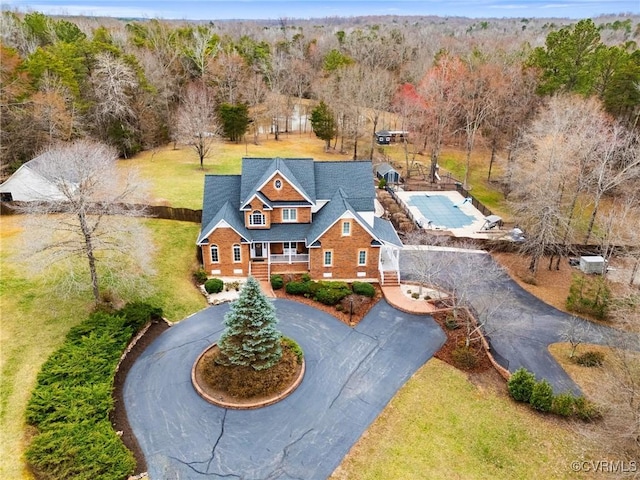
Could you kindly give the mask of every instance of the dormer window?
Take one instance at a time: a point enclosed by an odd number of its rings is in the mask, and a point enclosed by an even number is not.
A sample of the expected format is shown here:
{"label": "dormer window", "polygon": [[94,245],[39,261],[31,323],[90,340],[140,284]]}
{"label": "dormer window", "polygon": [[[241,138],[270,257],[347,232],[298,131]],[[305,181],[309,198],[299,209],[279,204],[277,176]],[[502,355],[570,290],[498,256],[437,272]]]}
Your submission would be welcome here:
{"label": "dormer window", "polygon": [[274,187],[278,190],[280,190],[282,187],[282,181],[280,179],[276,179],[274,182]]}
{"label": "dormer window", "polygon": [[249,224],[253,226],[259,226],[266,225],[266,221],[265,216],[263,213],[258,210],[254,210],[249,217]]}

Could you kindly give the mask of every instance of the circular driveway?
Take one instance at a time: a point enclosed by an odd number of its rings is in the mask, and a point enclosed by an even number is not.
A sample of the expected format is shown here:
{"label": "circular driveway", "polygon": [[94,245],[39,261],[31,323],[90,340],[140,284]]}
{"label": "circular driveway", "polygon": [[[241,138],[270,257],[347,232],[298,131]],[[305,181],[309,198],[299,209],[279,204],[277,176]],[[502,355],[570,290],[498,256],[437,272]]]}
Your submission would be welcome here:
{"label": "circular driveway", "polygon": [[144,453],[152,479],[244,478],[251,479],[325,479],[332,473],[355,442],[409,377],[433,355],[445,341],[445,335],[431,317],[405,314],[391,307],[382,299],[356,328],[351,328],[325,313],[302,304],[284,300],[275,300],[280,330],[297,341],[304,348],[307,370],[303,382],[293,394],[277,404],[257,410],[242,411],[225,409],[209,404],[197,395],[191,384],[190,373],[194,361],[207,346],[218,340],[223,328],[223,316],[228,310],[228,305],[207,308],[167,330],[146,349],[129,371],[124,388],[124,401],[130,424]]}

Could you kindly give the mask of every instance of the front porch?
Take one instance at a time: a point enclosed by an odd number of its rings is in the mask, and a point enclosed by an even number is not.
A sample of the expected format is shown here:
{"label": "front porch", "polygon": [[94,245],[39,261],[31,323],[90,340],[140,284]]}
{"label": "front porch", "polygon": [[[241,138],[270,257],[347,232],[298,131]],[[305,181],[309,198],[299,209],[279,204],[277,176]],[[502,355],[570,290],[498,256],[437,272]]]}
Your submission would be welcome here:
{"label": "front porch", "polygon": [[269,280],[272,273],[301,273],[309,271],[309,265],[310,255],[304,241],[291,241],[289,242],[253,242],[250,246],[250,267],[249,274],[261,280]]}

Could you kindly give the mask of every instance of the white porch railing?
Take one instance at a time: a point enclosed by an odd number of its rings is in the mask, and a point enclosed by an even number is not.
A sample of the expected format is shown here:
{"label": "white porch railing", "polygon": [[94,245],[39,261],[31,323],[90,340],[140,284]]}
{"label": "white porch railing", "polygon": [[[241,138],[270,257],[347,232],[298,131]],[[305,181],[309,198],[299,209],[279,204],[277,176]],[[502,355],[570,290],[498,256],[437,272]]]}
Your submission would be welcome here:
{"label": "white porch railing", "polygon": [[270,263],[304,263],[309,261],[309,254],[273,254],[269,256]]}

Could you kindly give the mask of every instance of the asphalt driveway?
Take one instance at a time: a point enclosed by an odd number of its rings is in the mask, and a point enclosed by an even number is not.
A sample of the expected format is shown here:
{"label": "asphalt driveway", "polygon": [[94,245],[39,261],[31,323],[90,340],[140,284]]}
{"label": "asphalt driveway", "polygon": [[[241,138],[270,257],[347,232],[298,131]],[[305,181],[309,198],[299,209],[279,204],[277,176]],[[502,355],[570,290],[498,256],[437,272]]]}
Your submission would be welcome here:
{"label": "asphalt driveway", "polygon": [[155,480],[216,478],[271,479],[325,479],[331,474],[351,447],[408,378],[436,352],[445,340],[445,335],[430,317],[405,314],[380,301],[354,330],[327,314],[305,305],[284,300],[275,300],[280,329],[286,335],[296,339],[304,349],[307,369],[303,382],[294,393],[278,404],[252,411],[227,410],[207,403],[196,394],[191,384],[190,373],[194,361],[205,348],[219,338],[227,305],[208,308],[170,328],[150,345],[131,368],[125,382],[124,401],[130,424],[146,457],[151,478]]}
{"label": "asphalt driveway", "polygon": [[[523,289],[505,273],[502,278],[496,279],[487,273],[496,268],[496,262],[486,252],[423,248],[418,250],[405,249],[400,256],[400,267],[403,279],[417,279],[415,267],[416,263],[427,266],[434,265],[434,280],[445,285],[452,283],[469,282],[468,294],[469,302],[477,312],[487,312],[486,328],[494,355],[499,363],[512,372],[521,367],[533,372],[537,378],[546,378],[557,392],[570,391],[580,395],[580,390],[548,351],[548,345],[563,341],[562,334],[572,316],[545,303]],[[624,341],[627,348],[640,349],[640,337],[627,333],[622,336],[616,330],[578,318],[584,327],[583,342],[604,345],[620,345]],[[429,261],[416,259],[415,255],[430,256]],[[491,309],[490,302],[496,303],[498,308]],[[470,276],[469,268],[473,269]]]}

